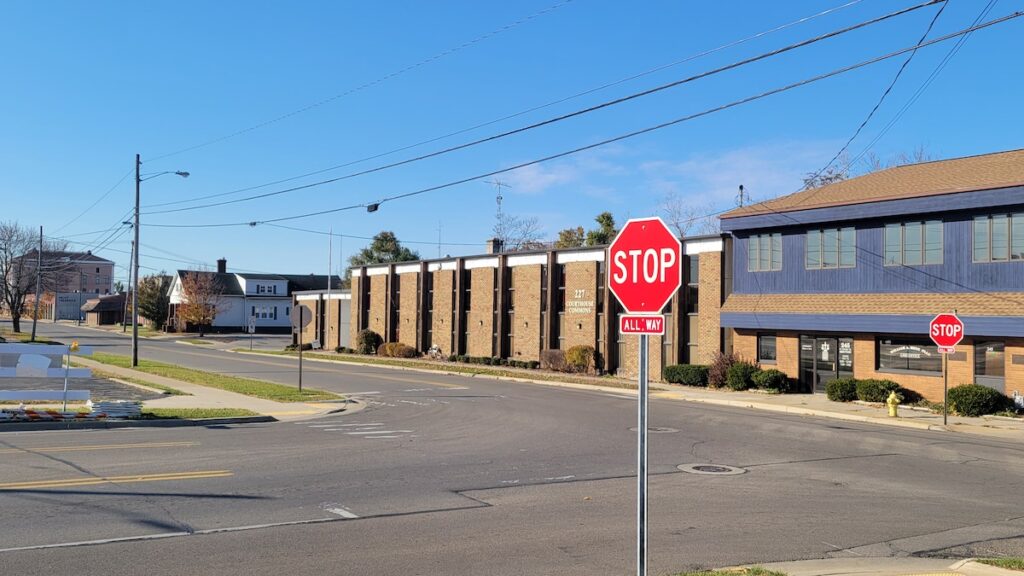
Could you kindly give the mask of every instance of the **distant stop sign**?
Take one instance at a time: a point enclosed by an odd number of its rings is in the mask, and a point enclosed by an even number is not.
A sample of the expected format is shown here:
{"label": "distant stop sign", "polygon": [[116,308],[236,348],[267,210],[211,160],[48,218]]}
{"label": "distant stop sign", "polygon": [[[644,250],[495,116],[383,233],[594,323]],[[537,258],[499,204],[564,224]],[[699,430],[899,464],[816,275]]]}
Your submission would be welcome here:
{"label": "distant stop sign", "polygon": [[931,321],[929,328],[929,334],[933,342],[941,348],[952,348],[958,344],[964,337],[964,323],[954,314],[940,314]]}
{"label": "distant stop sign", "polygon": [[681,243],[659,217],[628,220],[608,249],[608,286],[628,314],[658,314],[681,286],[682,274]]}

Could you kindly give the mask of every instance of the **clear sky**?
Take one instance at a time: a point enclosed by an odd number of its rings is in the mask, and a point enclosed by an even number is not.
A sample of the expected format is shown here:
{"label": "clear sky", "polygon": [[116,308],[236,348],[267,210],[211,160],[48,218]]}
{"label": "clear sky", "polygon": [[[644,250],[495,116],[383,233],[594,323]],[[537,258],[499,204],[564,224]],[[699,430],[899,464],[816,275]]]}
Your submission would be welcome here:
{"label": "clear sky", "polygon": [[[143,183],[142,272],[208,265],[225,256],[230,269],[287,273],[326,272],[327,237],[263,225],[210,228],[155,227],[259,221],[358,204],[486,173],[671,120],[915,44],[938,10],[938,5],[773,58],[589,114],[428,160],[268,198],[176,213],[154,212],[194,205],[153,206],[277,181],[366,158],[550,103],[845,4],[851,0],[764,2],[525,0],[514,2],[175,2],[7,2],[0,23],[0,111],[0,220],[14,220],[95,248],[118,264],[118,278],[126,278],[130,233],[92,234],[127,220],[133,201],[132,169],[136,152],[142,154],[144,174],[178,169],[192,172],[188,180],[167,174]],[[504,211],[538,219],[548,239],[567,226],[590,225],[595,214],[608,209],[619,219],[654,214],[661,199],[671,192],[711,211],[730,207],[740,183],[759,200],[798,190],[803,175],[820,169],[864,120],[906,57],[898,58],[618,143],[505,174]],[[923,146],[932,157],[947,158],[1024,147],[1020,37],[1024,37],[1023,17],[976,33],[871,150],[883,159]],[[490,184],[474,181],[386,204],[373,214],[360,209],[282,222],[289,226],[366,237],[390,229],[425,257],[437,257],[439,227],[444,255],[480,253],[494,225],[495,191]],[[692,75],[920,2],[863,0],[816,19],[627,82],[403,152],[216,200],[228,200],[336,177],[519,127]],[[920,50],[870,123],[850,148],[854,157],[863,151],[923,84],[953,47],[952,41]],[[929,38],[968,27],[988,4],[980,0],[949,0]],[[335,239],[335,261],[366,244],[365,239]],[[1021,9],[1020,2],[997,1],[987,20]]]}

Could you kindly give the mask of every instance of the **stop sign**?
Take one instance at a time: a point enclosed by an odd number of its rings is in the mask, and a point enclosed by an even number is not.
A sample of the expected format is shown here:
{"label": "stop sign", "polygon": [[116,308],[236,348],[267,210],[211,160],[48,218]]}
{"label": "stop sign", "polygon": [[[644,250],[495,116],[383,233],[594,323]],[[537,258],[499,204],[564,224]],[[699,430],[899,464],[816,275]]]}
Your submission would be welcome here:
{"label": "stop sign", "polygon": [[964,323],[954,314],[940,314],[931,321],[929,328],[929,334],[933,342],[941,348],[952,348],[958,344],[963,338],[964,334]]}
{"label": "stop sign", "polygon": [[681,286],[682,273],[681,243],[659,217],[630,219],[618,234],[608,249],[608,286],[628,314],[658,314]]}

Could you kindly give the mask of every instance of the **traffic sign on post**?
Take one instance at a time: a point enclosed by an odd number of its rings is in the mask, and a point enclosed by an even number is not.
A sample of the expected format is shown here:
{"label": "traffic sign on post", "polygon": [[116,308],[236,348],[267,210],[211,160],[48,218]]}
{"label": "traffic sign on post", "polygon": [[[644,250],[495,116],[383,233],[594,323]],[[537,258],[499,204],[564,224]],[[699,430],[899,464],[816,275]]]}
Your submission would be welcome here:
{"label": "traffic sign on post", "polygon": [[665,324],[661,311],[682,285],[682,248],[679,240],[659,217],[629,220],[609,246],[607,255],[608,287],[627,313],[620,316],[619,334],[639,334],[638,374],[637,463],[637,576],[647,576],[647,481],[648,340],[649,334],[664,334]]}
{"label": "traffic sign on post", "polygon": [[943,371],[944,391],[943,414],[943,424],[946,425],[948,421],[948,354],[953,353],[956,345],[962,341],[965,333],[965,325],[958,317],[955,311],[951,314],[938,314],[929,324],[929,335],[938,348],[939,352],[943,355]]}

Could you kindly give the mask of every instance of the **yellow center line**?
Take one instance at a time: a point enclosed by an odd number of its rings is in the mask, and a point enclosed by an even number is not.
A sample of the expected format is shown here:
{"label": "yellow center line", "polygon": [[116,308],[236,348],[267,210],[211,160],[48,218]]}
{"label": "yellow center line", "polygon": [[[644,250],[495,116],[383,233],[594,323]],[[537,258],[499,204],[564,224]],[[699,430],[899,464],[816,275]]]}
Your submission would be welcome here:
{"label": "yellow center line", "polygon": [[232,476],[233,472],[226,470],[215,470],[211,471],[201,471],[155,474],[147,475],[135,475],[108,477],[90,477],[67,479],[18,482],[0,484],[0,491],[9,490],[36,489],[86,486],[108,483],[127,483],[215,478]]}
{"label": "yellow center line", "polygon": [[26,448],[14,448],[0,449],[0,454],[34,453],[70,452],[125,449],[140,448],[158,448],[187,447],[196,446],[200,444],[199,442],[162,442],[160,443],[109,444],[101,445],[92,445]]}

